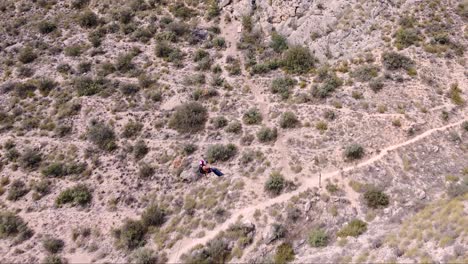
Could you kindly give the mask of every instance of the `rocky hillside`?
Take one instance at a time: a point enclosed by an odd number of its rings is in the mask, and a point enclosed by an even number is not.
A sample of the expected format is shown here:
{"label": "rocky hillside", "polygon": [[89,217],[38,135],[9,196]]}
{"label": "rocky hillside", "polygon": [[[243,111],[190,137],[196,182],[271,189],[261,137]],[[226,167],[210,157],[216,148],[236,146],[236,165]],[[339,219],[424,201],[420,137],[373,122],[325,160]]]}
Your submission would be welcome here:
{"label": "rocky hillside", "polygon": [[[467,263],[468,117],[467,39],[468,1],[464,0],[328,0],[130,0],[4,0],[0,2],[0,220],[0,262],[19,263],[199,263],[446,262]],[[200,158],[222,171],[224,176],[197,173]]]}

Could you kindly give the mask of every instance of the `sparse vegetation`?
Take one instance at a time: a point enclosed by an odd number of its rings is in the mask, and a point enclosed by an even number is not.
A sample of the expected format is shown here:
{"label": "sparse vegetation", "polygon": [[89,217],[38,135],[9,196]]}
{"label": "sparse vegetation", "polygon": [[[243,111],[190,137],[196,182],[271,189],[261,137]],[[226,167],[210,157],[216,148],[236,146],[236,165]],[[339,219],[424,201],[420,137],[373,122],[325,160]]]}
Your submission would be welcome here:
{"label": "sparse vegetation", "polygon": [[284,264],[293,261],[295,257],[295,254],[291,244],[287,243],[282,243],[277,247],[274,258],[274,263],[277,264]]}
{"label": "sparse vegetation", "polygon": [[354,160],[361,159],[364,155],[364,148],[360,145],[355,143],[346,147],[345,151],[344,152],[344,156],[349,160]]}
{"label": "sparse vegetation", "polygon": [[87,134],[87,139],[93,143],[101,149],[107,151],[111,151],[117,148],[116,141],[115,143],[116,137],[114,131],[111,127],[101,122],[97,121],[92,121],[88,127]]}
{"label": "sparse vegetation", "polygon": [[303,74],[308,72],[315,66],[316,60],[311,54],[308,48],[299,46],[294,46],[286,50],[284,54],[282,63],[285,70],[292,73],[297,74]]}
{"label": "sparse vegetation", "polygon": [[367,224],[361,220],[357,219],[353,219],[355,220],[352,220],[345,226],[340,230],[337,232],[337,236],[340,237],[345,237],[350,236],[357,237],[367,231]]}
{"label": "sparse vegetation", "polygon": [[276,128],[262,127],[257,133],[257,137],[260,142],[269,142],[274,141],[277,139],[277,135],[278,133]]}
{"label": "sparse vegetation", "polygon": [[263,118],[258,108],[251,108],[244,113],[243,118],[243,122],[248,125],[252,125],[259,124],[262,122]]}
{"label": "sparse vegetation", "polygon": [[282,100],[285,100],[289,98],[291,93],[292,88],[294,87],[297,82],[293,79],[289,77],[280,77],[273,80],[270,88],[271,92],[275,94],[279,94],[281,96]]}
{"label": "sparse vegetation", "polygon": [[86,185],[82,184],[78,184],[73,187],[68,188],[61,192],[56,199],[55,203],[59,206],[66,204],[70,204],[73,206],[78,206],[76,205],[84,206],[90,203],[91,203],[92,197],[91,191]]}
{"label": "sparse vegetation", "polygon": [[384,193],[374,188],[367,190],[364,194],[364,198],[366,202],[368,207],[373,208],[385,207],[389,205],[389,197]]}
{"label": "sparse vegetation", "polygon": [[324,231],[321,229],[314,229],[310,231],[308,239],[309,245],[312,247],[323,247],[327,246],[328,242],[328,236],[325,231]]}
{"label": "sparse vegetation", "polygon": [[299,121],[295,114],[293,112],[287,111],[288,112],[284,112],[281,116],[280,121],[279,123],[281,128],[293,128],[299,125],[300,122]]}

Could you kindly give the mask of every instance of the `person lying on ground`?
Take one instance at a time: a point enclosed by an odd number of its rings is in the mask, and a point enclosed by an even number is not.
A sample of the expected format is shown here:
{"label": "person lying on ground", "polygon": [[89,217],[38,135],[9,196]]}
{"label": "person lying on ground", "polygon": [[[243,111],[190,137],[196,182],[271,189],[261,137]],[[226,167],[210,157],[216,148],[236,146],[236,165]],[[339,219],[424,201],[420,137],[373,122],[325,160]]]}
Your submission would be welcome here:
{"label": "person lying on ground", "polygon": [[221,171],[216,168],[213,168],[208,165],[206,161],[202,159],[199,163],[199,172],[204,175],[206,176],[208,174],[212,172],[218,176],[219,177],[224,175]]}

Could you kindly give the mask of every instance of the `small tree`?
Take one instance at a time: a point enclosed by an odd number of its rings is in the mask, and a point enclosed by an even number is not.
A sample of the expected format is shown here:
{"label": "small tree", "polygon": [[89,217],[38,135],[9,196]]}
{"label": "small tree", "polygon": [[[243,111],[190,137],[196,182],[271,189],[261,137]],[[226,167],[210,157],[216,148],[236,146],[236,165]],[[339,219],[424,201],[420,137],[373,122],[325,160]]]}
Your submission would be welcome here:
{"label": "small tree", "polygon": [[272,172],[269,177],[265,184],[265,191],[266,191],[274,195],[278,195],[281,193],[285,186],[285,180],[283,176],[278,172]]}

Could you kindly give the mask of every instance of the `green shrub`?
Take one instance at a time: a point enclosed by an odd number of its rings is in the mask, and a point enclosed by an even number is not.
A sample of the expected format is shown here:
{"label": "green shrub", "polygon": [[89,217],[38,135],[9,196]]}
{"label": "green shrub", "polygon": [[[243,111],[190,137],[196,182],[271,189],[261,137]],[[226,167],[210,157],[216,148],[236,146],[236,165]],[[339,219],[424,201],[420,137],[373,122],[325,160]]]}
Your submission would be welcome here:
{"label": "green shrub", "polygon": [[423,41],[423,37],[420,31],[416,29],[412,28],[399,28],[395,34],[395,44],[398,49],[406,48],[412,45],[419,43],[422,39]]}
{"label": "green shrub", "polygon": [[[212,40],[212,42],[213,46],[217,49],[222,49],[226,47],[226,42],[224,38],[220,37],[217,37]],[[235,75],[237,74],[233,74],[231,75]]]}
{"label": "green shrub", "polygon": [[133,154],[136,160],[140,160],[140,159],[144,158],[149,151],[149,149],[143,140],[138,140],[140,141],[137,141],[133,148]]}
{"label": "green shrub", "polygon": [[29,192],[29,190],[25,183],[21,180],[14,180],[10,185],[7,197],[7,200],[14,201],[16,201],[25,195]]}
{"label": "green shrub", "polygon": [[158,227],[165,223],[166,217],[166,212],[155,204],[153,204],[146,208],[141,217],[141,220],[144,226],[147,227],[153,226]]}
{"label": "green shrub", "polygon": [[51,21],[45,20],[44,20],[38,23],[38,29],[41,34],[47,34],[51,33],[57,29],[57,27],[55,23]]}
{"label": "green shrub", "polygon": [[251,108],[244,113],[243,118],[243,122],[248,125],[260,124],[262,121],[262,116],[259,110],[260,109],[253,107],[255,108]]}
{"label": "green shrub", "polygon": [[348,146],[347,146],[344,152],[344,155],[347,159],[352,160],[361,159],[364,155],[364,149],[361,145],[357,144],[352,144]]}
{"label": "green shrub", "polygon": [[36,80],[36,83],[37,87],[41,93],[42,95],[47,96],[51,91],[57,87],[58,83],[51,79],[47,78],[43,78]]}
{"label": "green shrub", "polygon": [[44,264],[66,264],[67,262],[66,260],[62,258],[58,255],[51,254],[53,255],[48,255],[43,259],[41,263]]}
{"label": "green shrub", "polygon": [[389,70],[396,70],[403,69],[407,70],[411,69],[414,65],[414,61],[410,59],[410,58],[404,55],[400,54],[396,52],[385,52],[382,57],[383,64],[386,69]]}
{"label": "green shrub", "polygon": [[468,121],[464,121],[462,124],[462,128],[466,131],[468,131]]}
{"label": "green shrub", "polygon": [[71,6],[75,9],[81,9],[85,7],[89,4],[90,0],[73,0],[71,4]]}
{"label": "green shrub", "polygon": [[384,81],[383,83],[382,79],[378,78],[376,79],[375,79],[369,82],[369,87],[370,87],[372,91],[377,92],[381,90],[384,86]]}
{"label": "green shrub", "polygon": [[244,29],[248,32],[251,32],[253,28],[253,24],[252,17],[249,15],[243,15],[241,21],[243,29]]}
{"label": "green shrub", "polygon": [[186,262],[186,263],[190,264],[207,263],[227,263],[231,252],[228,242],[224,239],[220,238],[215,238],[207,243],[203,250],[198,251],[196,254],[192,254]]}
{"label": "green shrub", "polygon": [[114,65],[116,70],[117,70],[122,73],[126,73],[134,69],[136,67],[135,66],[132,61],[133,61],[134,55],[133,53],[129,53],[127,54],[121,54],[118,56]]}
{"label": "green shrub", "polygon": [[144,245],[146,240],[144,238],[147,230],[141,221],[127,219],[121,228],[115,231],[115,235],[118,240],[118,244],[126,249],[131,250],[135,249]]}
{"label": "green shrub", "polygon": [[172,47],[172,46],[167,43],[163,41],[159,41],[155,48],[155,54],[158,58],[162,58],[166,61],[168,62],[172,62],[176,64],[180,64],[184,57],[184,55],[180,49]]}
{"label": "green shrub", "polygon": [[270,91],[275,94],[280,94],[283,101],[290,97],[291,89],[296,85],[297,81],[289,77],[281,77],[274,79],[270,87]]}
{"label": "green shrub", "polygon": [[28,83],[18,83],[14,85],[14,90],[16,95],[22,99],[25,99],[29,97],[33,97],[37,88],[36,85],[30,82],[26,82]]}
{"label": "green shrub", "polygon": [[368,207],[373,208],[385,207],[389,205],[389,196],[384,193],[374,188],[371,188],[364,193],[364,198]]}
{"label": "green shrub", "polygon": [[211,19],[220,15],[220,9],[217,0],[210,0],[209,3],[207,11],[207,14],[208,20],[212,20]]}
{"label": "green shrub", "polygon": [[61,177],[74,174],[79,174],[85,171],[86,169],[86,163],[76,163],[68,164],[61,162],[54,162],[46,167],[41,171],[44,176],[51,177]]}
{"label": "green shrub", "polygon": [[133,138],[140,134],[144,126],[143,125],[141,122],[131,120],[127,123],[125,125],[123,129],[122,136],[122,137],[127,138]]}
{"label": "green shrub", "polygon": [[81,27],[86,28],[92,28],[98,25],[98,17],[95,13],[90,10],[87,10],[80,14],[78,18],[78,23]]}
{"label": "green shrub", "polygon": [[280,122],[279,123],[281,128],[293,128],[299,125],[300,123],[298,119],[294,113],[290,111],[287,111],[282,114],[280,118]]}
{"label": "green shrub", "polygon": [[227,126],[228,122],[228,120],[223,116],[217,116],[219,117],[215,117],[212,121],[215,128],[219,129],[224,127]]}
{"label": "green shrub", "polygon": [[347,225],[337,232],[337,236],[340,237],[345,237],[350,236],[357,237],[367,231],[367,224],[359,219],[355,219],[350,221]]}
{"label": "green shrub", "polygon": [[368,64],[360,66],[353,71],[351,75],[352,77],[361,82],[367,82],[378,76],[379,70],[380,70],[378,66],[371,64]]}
{"label": "green shrub", "polygon": [[454,83],[456,84],[452,84],[448,93],[448,95],[452,102],[453,103],[456,105],[461,106],[465,104],[465,100],[462,97],[462,91],[458,86],[458,84]]}
{"label": "green shrub", "polygon": [[91,203],[92,197],[91,191],[86,185],[82,184],[78,184],[73,187],[68,188],[61,192],[58,196],[55,201],[56,205],[60,206],[64,204],[72,204],[72,206],[81,205],[79,206],[84,206],[90,203]]}
{"label": "green shrub", "polygon": [[154,175],[155,171],[154,167],[153,167],[146,163],[141,163],[139,169],[139,177],[143,179],[148,179],[152,177]]}
{"label": "green shrub", "polygon": [[225,145],[221,144],[217,144],[209,146],[205,154],[208,162],[213,163],[219,161],[227,161],[229,160],[237,154],[237,148],[235,144],[229,144]]}
{"label": "green shrub", "polygon": [[328,97],[330,93],[334,91],[337,88],[343,85],[343,80],[338,77],[335,72],[331,72],[331,71],[327,69],[327,70],[321,73],[319,71],[319,75],[318,79],[323,83],[318,86],[314,86],[312,91],[312,95],[317,98],[324,98]]}
{"label": "green shrub", "polygon": [[38,168],[42,160],[42,154],[38,151],[27,148],[23,153],[20,158],[19,162],[21,167],[25,169],[30,169],[32,170]]}
{"label": "green shrub", "polygon": [[206,51],[202,49],[199,49],[195,52],[194,57],[194,62],[198,62],[205,58],[209,57],[210,56],[209,52]]}
{"label": "green shrub", "polygon": [[194,153],[198,148],[198,146],[194,144],[190,143],[183,145],[183,151],[186,155],[190,155]]}
{"label": "green shrub", "polygon": [[31,237],[33,234],[32,230],[29,229],[27,225],[21,217],[11,212],[2,211],[0,214],[0,239],[11,237],[17,237],[18,241],[19,242],[23,241]]}
{"label": "green shrub", "polygon": [[274,263],[277,264],[284,264],[293,261],[295,257],[295,254],[291,244],[287,243],[283,243],[277,247],[274,258]]}
{"label": "green shrub", "polygon": [[159,259],[159,257],[152,249],[146,248],[137,248],[134,253],[129,257],[128,262],[134,264],[152,264],[163,263],[163,261]]}
{"label": "green shrub", "polygon": [[80,44],[72,44],[72,45],[65,47],[64,52],[65,55],[71,57],[77,57],[81,55],[84,51],[84,47]]}
{"label": "green shrub", "polygon": [[195,10],[188,7],[183,3],[181,2],[180,2],[173,4],[169,9],[170,11],[174,16],[185,20],[193,17],[196,16],[197,12]]}
{"label": "green shrub", "polygon": [[32,184],[32,188],[35,192],[33,195],[33,199],[37,200],[41,198],[50,193],[51,185],[52,184],[49,180],[43,179],[43,180],[36,182],[36,181]]}
{"label": "green shrub", "polygon": [[230,122],[225,129],[225,131],[229,133],[238,134],[242,132],[242,123],[236,120]]}
{"label": "green shrub", "polygon": [[120,84],[119,87],[120,90],[123,95],[128,96],[134,95],[139,92],[140,88],[138,85],[130,83],[123,83],[125,84]]}
{"label": "green shrub", "polygon": [[308,241],[310,246],[313,247],[323,247],[327,246],[328,242],[328,236],[325,231],[324,231],[321,229],[314,229],[309,232]]}
{"label": "green shrub", "polygon": [[276,128],[262,127],[256,134],[259,141],[263,143],[269,142],[276,141],[277,137],[277,130]]}
{"label": "green shrub", "polygon": [[288,44],[286,38],[274,31],[272,34],[271,39],[270,46],[275,52],[280,53],[287,49],[288,48]]}
{"label": "green shrub", "polygon": [[284,54],[282,62],[284,69],[289,72],[296,74],[303,74],[308,72],[314,67],[316,60],[311,54],[309,49],[305,47],[297,46],[293,46],[287,50]]}
{"label": "green shrub", "polygon": [[23,63],[26,64],[33,62],[38,56],[34,51],[32,47],[28,46],[27,46],[22,49],[21,50],[18,57],[18,60]]}
{"label": "green shrub", "polygon": [[60,252],[63,248],[65,244],[63,240],[47,237],[42,242],[42,244],[45,250],[50,253],[53,254]]}
{"label": "green shrub", "polygon": [[96,145],[102,150],[109,151],[115,150],[117,146],[115,142],[116,138],[114,131],[111,127],[101,122],[92,121],[88,128],[87,133],[87,139]]}
{"label": "green shrub", "polygon": [[268,179],[265,184],[265,191],[273,195],[279,195],[285,187],[286,183],[286,182],[283,176],[278,172],[274,171],[270,175]]}
{"label": "green shrub", "polygon": [[203,130],[206,122],[208,118],[208,113],[205,107],[199,103],[195,102],[190,102],[181,105],[176,108],[169,121],[169,127],[181,133],[195,133]]}
{"label": "green shrub", "polygon": [[106,87],[106,81],[103,79],[93,79],[89,77],[79,77],[75,79],[74,78],[73,84],[74,88],[79,96],[91,96],[99,93],[105,89]]}

